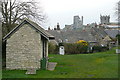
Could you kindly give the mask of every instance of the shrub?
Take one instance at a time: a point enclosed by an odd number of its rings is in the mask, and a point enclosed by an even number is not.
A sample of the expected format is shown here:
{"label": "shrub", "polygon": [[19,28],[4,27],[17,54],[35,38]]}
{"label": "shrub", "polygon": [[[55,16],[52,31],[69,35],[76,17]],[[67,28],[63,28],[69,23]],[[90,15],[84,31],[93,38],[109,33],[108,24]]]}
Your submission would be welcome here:
{"label": "shrub", "polygon": [[59,47],[60,45],[64,46],[65,50],[65,54],[74,54],[87,53],[88,46],[87,45],[83,45],[83,43],[60,43],[58,47],[58,45],[55,45],[51,43],[49,43],[48,49],[48,53],[51,54],[58,54],[59,52]]}
{"label": "shrub", "polygon": [[85,46],[88,46],[88,43],[87,42],[83,40],[80,40],[75,43],[80,44]]}
{"label": "shrub", "polygon": [[65,54],[75,54],[86,53],[88,48],[88,47],[83,45],[79,43],[80,44],[76,43],[64,43],[65,50]]}
{"label": "shrub", "polygon": [[120,34],[117,34],[116,37],[117,40],[118,38],[118,45],[120,45]]}
{"label": "shrub", "polygon": [[58,46],[53,44],[50,42],[49,41],[48,48],[48,53],[51,54],[57,54],[59,50],[58,48],[60,48]]}
{"label": "shrub", "polygon": [[93,46],[93,52],[100,52],[108,50],[108,47],[104,46]]}

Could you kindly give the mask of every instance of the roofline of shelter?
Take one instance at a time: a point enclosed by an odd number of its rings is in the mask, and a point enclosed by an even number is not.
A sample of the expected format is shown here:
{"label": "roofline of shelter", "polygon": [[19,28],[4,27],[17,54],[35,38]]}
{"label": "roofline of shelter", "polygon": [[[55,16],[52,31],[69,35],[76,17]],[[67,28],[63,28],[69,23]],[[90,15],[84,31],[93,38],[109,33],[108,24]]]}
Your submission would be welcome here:
{"label": "roofline of shelter", "polygon": [[50,37],[48,36],[44,33],[35,27],[34,26],[33,24],[28,21],[28,19],[24,19],[23,21],[12,30],[3,38],[3,42],[13,35],[17,30],[23,26],[23,25],[28,23],[30,25],[36,30],[43,36],[48,40],[53,39],[55,39],[54,36]]}

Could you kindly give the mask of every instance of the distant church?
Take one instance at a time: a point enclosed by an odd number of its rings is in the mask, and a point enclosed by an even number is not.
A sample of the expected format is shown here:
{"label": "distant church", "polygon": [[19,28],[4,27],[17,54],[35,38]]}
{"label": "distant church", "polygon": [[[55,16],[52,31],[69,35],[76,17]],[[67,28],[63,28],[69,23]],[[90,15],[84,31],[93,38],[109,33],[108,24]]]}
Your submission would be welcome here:
{"label": "distant church", "polygon": [[104,16],[100,15],[100,20],[101,24],[110,24],[110,15],[106,16],[108,15]]}
{"label": "distant church", "polygon": [[81,20],[79,16],[74,16],[73,29],[81,28],[83,25],[83,17],[82,15]]}
{"label": "distant church", "polygon": [[65,30],[73,30],[83,28],[83,16],[81,16],[81,18],[77,15],[73,17],[73,24],[69,25],[65,25],[64,31]]}
{"label": "distant church", "polygon": [[62,29],[60,29],[60,26],[58,22],[57,25],[53,28],[55,29],[50,29],[50,28],[49,26],[48,30],[58,30],[56,31],[62,30],[66,30],[64,31],[69,30],[82,30],[89,29],[93,27],[99,27],[97,28],[101,27],[99,25],[110,25],[111,24],[110,19],[110,15],[100,15],[100,23],[98,26],[96,23],[97,22],[85,25],[83,25],[83,16],[81,16],[81,18],[77,15],[73,17],[73,24],[68,25],[64,25],[66,26]]}
{"label": "distant church", "polygon": [[[119,26],[115,24],[117,23],[111,22],[110,21],[110,15],[101,15],[99,16],[100,22],[98,25],[96,22],[85,25],[83,25],[83,16],[81,16],[81,18],[78,16],[74,16],[73,19],[73,23],[69,25],[65,25],[65,27],[64,28],[60,30],[60,26],[58,23],[54,30],[50,30],[49,28],[48,32],[54,36],[55,36],[55,40],[54,42],[58,44],[58,43],[62,42],[67,43],[75,43],[75,42],[80,40],[84,40],[93,44],[93,45],[95,44],[99,45],[97,44],[102,45],[107,45],[109,41],[110,42],[113,38],[114,39],[113,35],[111,34],[115,34],[116,33],[117,35],[118,31],[116,30],[115,32],[114,30],[116,26]],[[112,27],[114,27],[113,30],[112,32]],[[112,35],[112,37],[110,36]]]}

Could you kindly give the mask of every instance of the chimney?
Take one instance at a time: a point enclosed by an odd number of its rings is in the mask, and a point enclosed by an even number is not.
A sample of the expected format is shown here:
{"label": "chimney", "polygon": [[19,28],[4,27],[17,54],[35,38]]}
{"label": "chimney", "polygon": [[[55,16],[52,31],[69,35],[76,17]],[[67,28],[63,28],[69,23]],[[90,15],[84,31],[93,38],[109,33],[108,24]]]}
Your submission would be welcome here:
{"label": "chimney", "polygon": [[55,30],[58,28],[54,27],[54,31]]}
{"label": "chimney", "polygon": [[57,30],[60,30],[60,26],[58,22],[57,25]]}
{"label": "chimney", "polygon": [[49,26],[48,29],[49,30],[51,30]]}
{"label": "chimney", "polygon": [[83,16],[81,17],[82,23],[83,26]]}

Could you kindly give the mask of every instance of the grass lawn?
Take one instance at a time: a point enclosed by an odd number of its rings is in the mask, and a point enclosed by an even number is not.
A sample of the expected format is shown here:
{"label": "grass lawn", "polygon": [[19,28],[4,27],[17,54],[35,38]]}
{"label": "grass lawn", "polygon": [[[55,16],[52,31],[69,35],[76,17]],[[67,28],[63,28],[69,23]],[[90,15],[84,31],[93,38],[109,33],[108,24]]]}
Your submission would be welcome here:
{"label": "grass lawn", "polygon": [[2,70],[0,68],[0,80],[2,79]]}
{"label": "grass lawn", "polygon": [[96,53],[90,54],[84,54],[68,55],[63,55],[65,56],[60,55],[56,55],[50,54],[49,57],[51,57],[49,61],[52,62],[56,62],[58,63],[54,71],[40,70],[37,71],[37,74],[33,75],[26,75],[25,72],[27,71],[19,70],[3,70],[3,78],[118,78],[118,56],[119,55],[115,54],[115,49],[112,49],[112,50],[105,52]]}

